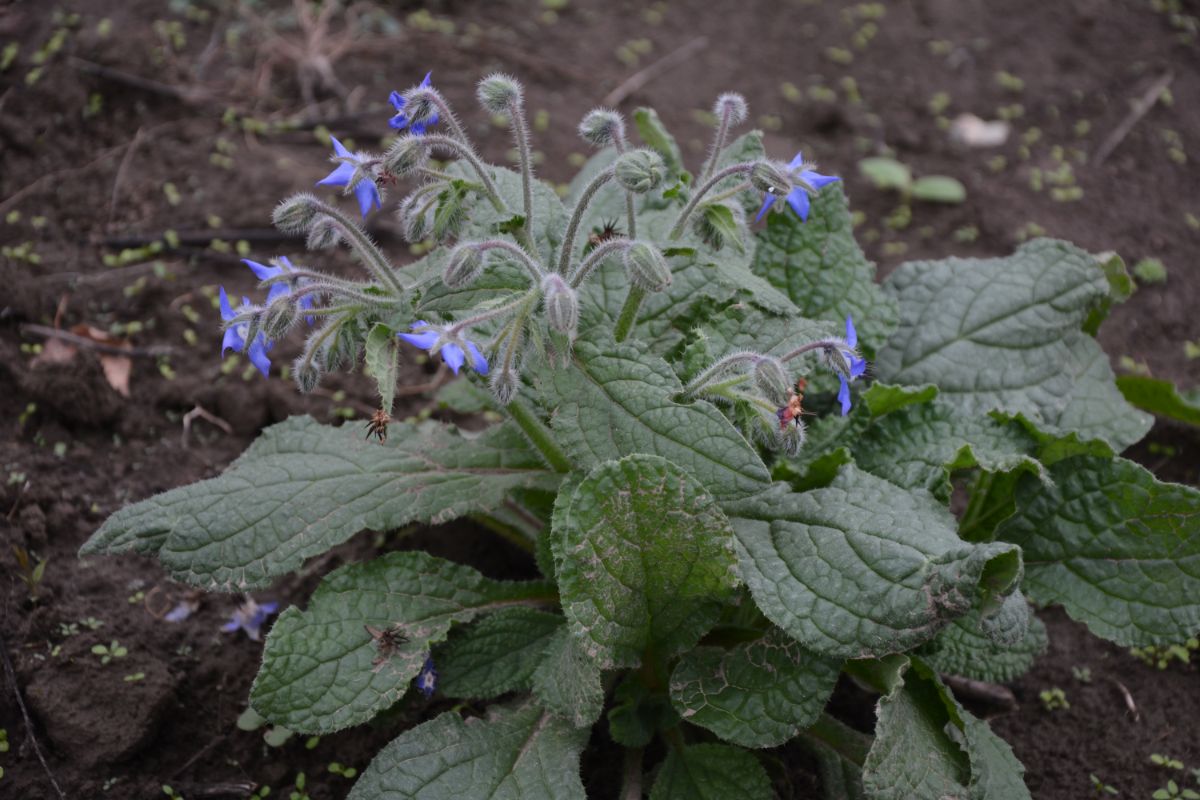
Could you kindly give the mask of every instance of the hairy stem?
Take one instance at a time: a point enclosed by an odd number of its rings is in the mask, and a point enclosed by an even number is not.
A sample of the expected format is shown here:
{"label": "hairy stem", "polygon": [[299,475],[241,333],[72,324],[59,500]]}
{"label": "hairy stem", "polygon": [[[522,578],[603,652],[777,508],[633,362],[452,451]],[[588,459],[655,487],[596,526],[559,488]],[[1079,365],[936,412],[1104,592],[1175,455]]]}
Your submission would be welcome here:
{"label": "hairy stem", "polygon": [[359,256],[366,267],[380,282],[388,285],[399,296],[404,294],[407,289],[386,257],[361,227],[338,209],[323,202],[317,201],[321,211],[335,221],[344,234],[347,241]]}
{"label": "hairy stem", "polygon": [[545,271],[530,255],[526,250],[509,242],[497,239],[480,242],[475,245],[481,252],[492,249],[500,249],[513,255],[530,273],[535,282],[540,284],[541,279],[545,277]]}
{"label": "hairy stem", "polygon": [[509,114],[517,147],[522,179],[524,226],[525,230],[531,234],[533,227],[532,187],[533,178],[532,171],[532,158],[528,133],[523,105],[515,99],[509,102]]}
{"label": "hairy stem", "polygon": [[701,180],[706,180],[711,174],[725,145],[730,126],[732,109],[726,104],[712,143],[709,157],[706,162],[701,174]]}
{"label": "hairy stem", "polygon": [[793,350],[781,357],[781,361],[785,363],[805,353],[818,350],[835,349],[841,347],[849,347],[844,341],[833,339],[824,339],[811,342]]}
{"label": "hairy stem", "polygon": [[746,162],[725,167],[714,175],[695,192],[688,204],[683,210],[671,231],[668,238],[672,240],[678,239],[681,235],[688,219],[704,196],[723,180],[737,174],[749,173],[753,168],[753,163]]}
{"label": "hairy stem", "polygon": [[609,167],[592,179],[581,195],[574,210],[561,246],[561,251],[557,271],[562,275],[566,276],[579,226],[587,207],[598,190],[606,183],[614,177],[613,167]]}
{"label": "hairy stem", "polygon": [[532,298],[540,297],[540,287],[535,287],[514,301],[496,308],[484,311],[455,323],[446,329],[446,334],[452,337],[456,336],[464,330],[481,323],[504,315],[517,309],[530,302]]}
{"label": "hairy stem", "polygon": [[686,396],[696,394],[707,382],[733,365],[744,362],[756,362],[763,358],[760,354],[751,352],[738,352],[726,356],[715,362],[690,381],[684,388],[682,394]]}
{"label": "hairy stem", "polygon": [[469,162],[483,184],[484,191],[497,211],[501,213],[510,213],[506,205],[500,197],[483,163],[466,142],[447,135],[427,133],[421,138],[432,147],[442,146],[454,152],[461,158]]}
{"label": "hairy stem", "polygon": [[517,397],[506,406],[508,413],[542,455],[549,466],[557,472],[564,473],[571,471],[571,464],[569,458],[554,439],[550,429]]}
{"label": "hairy stem", "polygon": [[594,270],[609,256],[615,252],[627,248],[631,242],[624,239],[617,239],[604,242],[590,253],[587,257],[575,270],[569,281],[572,288],[578,289]]}
{"label": "hairy stem", "polygon": [[633,328],[642,302],[646,294],[645,290],[635,285],[631,285],[627,296],[618,318],[614,331],[615,341],[619,343],[627,339]]}

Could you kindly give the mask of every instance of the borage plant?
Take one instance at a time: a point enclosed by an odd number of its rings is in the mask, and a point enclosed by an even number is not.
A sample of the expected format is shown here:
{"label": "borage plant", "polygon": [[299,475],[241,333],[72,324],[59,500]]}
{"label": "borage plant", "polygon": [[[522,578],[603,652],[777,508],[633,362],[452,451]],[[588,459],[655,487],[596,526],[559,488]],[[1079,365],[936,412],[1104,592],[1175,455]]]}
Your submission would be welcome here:
{"label": "borage plant", "polygon": [[[579,758],[602,716],[606,732],[593,738],[621,778],[624,798],[769,798],[795,747],[809,750],[829,798],[1028,798],[1012,750],[954,698],[941,675],[1008,681],[1027,669],[1047,641],[1029,603],[1059,603],[1096,633],[1128,647],[1180,642],[1200,629],[1200,492],[1159,481],[1117,453],[1146,434],[1151,419],[1125,403],[1094,335],[1107,310],[1130,286],[1119,259],[1095,257],[1061,241],[1033,240],[1010,257],[906,263],[881,287],[855,241],[842,188],[803,159],[769,160],[757,131],[729,141],[747,106],[737,94],[718,98],[713,146],[698,174],[686,173],[677,145],[650,109],[633,114],[644,148],[633,147],[620,114],[602,108],[586,115],[579,133],[599,149],[567,191],[567,202],[534,178],[520,85],[496,74],[478,86],[483,109],[510,122],[520,171],[484,165],[442,95],[427,81],[393,98],[400,136],[382,157],[335,146],[335,169],[323,182],[356,195],[363,215],[382,205],[382,188],[402,179],[416,182],[398,206],[407,239],[436,245],[418,262],[397,269],[348,213],[309,193],[279,205],[274,222],[318,249],[346,245],[368,275],[359,281],[288,263],[252,264],[268,292],[266,305],[223,303],[227,347],[243,348],[265,371],[272,342],[299,327],[307,342],[293,370],[302,391],[363,355],[383,401],[370,432],[294,419],[270,428],[224,475],[148,499],[114,514],[85,546],[83,553],[153,552],[177,579],[218,591],[260,588],[359,532],[473,516],[533,552],[543,580],[505,582],[421,552],[391,552],[329,573],[304,610],[287,608],[270,632],[250,704],[273,724],[324,735],[425,696],[498,701],[484,712],[459,705],[403,733],[375,757],[350,794],[356,800],[408,797],[583,798]],[[443,394],[447,403],[495,407],[506,420],[474,435],[441,423],[389,423],[399,360],[421,347],[466,374]],[[873,737],[856,731],[823,710],[841,673],[880,694]]]}

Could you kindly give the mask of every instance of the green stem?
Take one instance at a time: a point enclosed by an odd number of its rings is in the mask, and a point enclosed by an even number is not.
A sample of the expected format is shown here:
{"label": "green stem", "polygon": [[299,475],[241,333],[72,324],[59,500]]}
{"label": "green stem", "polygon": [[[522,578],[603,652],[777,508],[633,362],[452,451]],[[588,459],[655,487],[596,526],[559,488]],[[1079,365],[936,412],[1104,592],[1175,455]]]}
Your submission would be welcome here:
{"label": "green stem", "polygon": [[622,800],[643,800],[643,760],[644,752],[643,748],[627,748],[625,752],[622,785],[620,796]]}
{"label": "green stem", "polygon": [[531,231],[533,222],[532,193],[532,159],[523,108],[519,102],[513,101],[509,103],[509,114],[517,147],[522,179],[524,225],[525,231]]}
{"label": "green stem", "polygon": [[744,181],[727,190],[721,192],[709,198],[708,203],[713,204],[717,203],[735,196],[750,188],[752,184],[748,181]]}
{"label": "green stem", "polygon": [[598,190],[615,176],[611,167],[598,174],[587,186],[580,197],[573,212],[562,244],[558,267],[559,274],[566,276],[574,245],[575,239],[580,223],[588,205]]}
{"label": "green stem", "polygon": [[401,297],[409,288],[404,286],[386,257],[361,227],[335,207],[319,201],[321,212],[333,219],[343,231],[352,247],[359,255],[366,267],[380,281],[387,284]]}
{"label": "green stem", "polygon": [[571,470],[570,460],[555,440],[551,432],[519,398],[511,401],[506,408],[510,415],[542,455],[554,471],[565,473]]}
{"label": "green stem", "polygon": [[861,768],[864,764],[871,745],[871,738],[853,729],[824,712],[814,725],[800,734],[803,739],[831,749],[841,757]]}
{"label": "green stem", "polygon": [[532,554],[535,549],[535,544],[517,530],[494,517],[486,514],[469,515],[472,520],[495,533],[505,540],[522,550]]}
{"label": "green stem", "polygon": [[614,331],[615,341],[619,343],[627,339],[633,328],[642,302],[646,294],[645,290],[635,285],[631,285],[624,304],[620,312]]}
{"label": "green stem", "polygon": [[750,172],[754,167],[754,163],[746,162],[725,167],[697,189],[688,204],[684,208],[668,236],[669,240],[676,240],[682,235],[686,222],[704,196],[723,180],[737,174]]}
{"label": "green stem", "polygon": [[483,163],[467,143],[447,135],[426,133],[422,138],[430,147],[442,146],[452,151],[471,164],[483,184],[485,192],[496,210],[501,213],[509,213],[507,207],[499,195]]}

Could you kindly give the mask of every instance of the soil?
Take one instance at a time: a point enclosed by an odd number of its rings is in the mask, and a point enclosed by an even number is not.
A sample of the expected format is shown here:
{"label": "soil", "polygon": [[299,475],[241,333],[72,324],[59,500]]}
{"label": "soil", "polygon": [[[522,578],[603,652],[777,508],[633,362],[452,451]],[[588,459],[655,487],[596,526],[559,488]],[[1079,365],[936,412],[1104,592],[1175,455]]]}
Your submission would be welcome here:
{"label": "soil", "polygon": [[[279,373],[299,347],[281,343],[270,380],[219,359],[215,286],[250,295],[255,281],[224,242],[249,241],[258,260],[303,252],[302,243],[272,238],[268,212],[281,196],[310,186],[328,170],[316,127],[370,147],[387,131],[387,91],[414,83],[429,69],[490,158],[505,159],[509,141],[473,106],[473,82],[492,69],[510,70],[526,83],[542,176],[566,183],[572,154],[585,152],[573,125],[600,98],[658,59],[705,37],[676,68],[657,72],[617,101],[622,109],[654,105],[696,164],[707,145],[706,110],[720,91],[743,91],[774,155],[787,158],[799,149],[845,179],[864,243],[882,273],[908,258],[1005,254],[1038,230],[1134,261],[1153,256],[1167,266],[1166,283],[1149,283],[1113,312],[1100,340],[1115,359],[1191,388],[1200,383],[1200,359],[1187,359],[1184,342],[1200,342],[1200,273],[1191,262],[1200,242],[1200,173],[1195,164],[1200,118],[1194,0],[920,0],[886,4],[754,0],[727,7],[698,0],[618,1],[360,4],[360,38],[344,41],[345,16],[334,16],[327,41],[307,44],[329,54],[332,81],[293,54],[305,51],[290,3],[236,4],[181,0],[68,0],[0,5],[0,46],[19,45],[14,61],[0,70],[0,242],[8,249],[0,260],[0,526],[5,540],[48,562],[34,604],[5,545],[0,628],[51,772],[70,797],[160,798],[164,782],[193,797],[246,797],[256,783],[289,790],[302,770],[312,800],[344,797],[351,781],[327,770],[332,761],[361,769],[397,730],[447,707],[413,700],[371,724],[313,742],[297,736],[278,748],[235,726],[260,657],[260,644],[219,630],[238,598],[204,595],[191,618],[172,625],[161,616],[187,593],[149,560],[134,557],[77,559],[76,550],[107,516],[132,500],[219,473],[266,425],[297,413],[360,426],[374,407],[370,384],[361,374],[333,376],[319,394],[301,397]],[[1026,765],[1028,785],[1039,800],[1090,796],[1092,773],[1127,797],[1147,797],[1169,779],[1191,786],[1190,773],[1151,764],[1155,752],[1200,768],[1200,701],[1193,664],[1151,668],[1051,609],[1043,613],[1052,644],[1030,673],[1012,686],[1020,708],[992,720]],[[301,605],[326,570],[395,547],[422,547],[502,577],[532,573],[529,557],[469,526],[453,525],[404,537],[364,534],[257,597]],[[901,198],[874,188],[857,173],[857,160],[889,151],[920,175],[947,174],[963,181],[969,196],[962,205],[911,204],[909,225],[896,225]],[[128,337],[135,348],[127,398],[110,386],[98,353],[85,347],[64,363],[36,363],[37,325],[67,328],[82,323]],[[6,678],[0,698],[0,726],[9,732],[0,795],[31,800],[55,797]],[[1162,422],[1131,455],[1169,480],[1197,483],[1200,435]],[[999,148],[970,150],[950,141],[944,126],[960,112],[1013,117],[1011,137]],[[1102,162],[1094,156],[1148,88],[1169,72],[1169,89]],[[782,796],[808,797],[818,784],[809,763],[787,748],[778,754],[792,772],[777,782]],[[181,247],[113,264],[124,248],[161,239],[167,229],[179,232]],[[398,416],[441,413],[426,393],[399,400]],[[372,221],[373,234],[394,251],[404,252],[389,214]],[[606,788],[604,759],[589,758],[584,771],[592,789]],[[404,380],[415,386],[438,376],[433,364],[409,364]],[[1063,688],[1071,708],[1046,711],[1037,693]],[[91,647],[115,641],[129,654],[104,665]],[[293,129],[264,132],[252,122],[301,119]],[[229,424],[228,432],[204,418],[183,419],[198,407]],[[68,31],[54,52],[44,47],[60,28]],[[1091,669],[1090,683],[1075,678],[1072,667]]]}

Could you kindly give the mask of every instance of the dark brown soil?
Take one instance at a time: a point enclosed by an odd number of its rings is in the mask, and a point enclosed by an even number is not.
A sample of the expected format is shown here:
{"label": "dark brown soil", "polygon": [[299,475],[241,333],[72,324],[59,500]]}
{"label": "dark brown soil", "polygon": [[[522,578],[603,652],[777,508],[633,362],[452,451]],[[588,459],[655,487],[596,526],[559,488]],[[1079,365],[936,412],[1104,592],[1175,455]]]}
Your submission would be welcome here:
{"label": "dark brown soil", "polygon": [[[709,136],[701,117],[719,91],[743,91],[774,155],[788,158],[799,148],[845,178],[866,247],[883,271],[908,258],[1005,254],[1037,227],[1093,250],[1163,260],[1167,283],[1146,286],[1115,312],[1101,337],[1106,348],[1188,388],[1200,384],[1200,361],[1185,358],[1184,341],[1200,341],[1200,274],[1192,264],[1200,239],[1200,173],[1195,164],[1200,108],[1196,45],[1183,34],[1200,3],[1139,0],[922,0],[883,4],[758,0],[726,6],[694,0],[643,3],[573,0],[552,16],[541,2],[377,4],[361,16],[368,34],[333,63],[336,88],[287,58],[285,47],[228,3],[68,0],[0,5],[0,45],[19,44],[16,60],[0,75],[0,243],[11,248],[30,242],[40,261],[0,256],[0,527],[5,539],[49,560],[37,604],[29,603],[7,545],[0,626],[52,771],[71,797],[153,798],[167,782],[188,797],[247,796],[230,785],[271,784],[277,794],[304,770],[312,799],[343,798],[350,782],[326,769],[334,761],[359,768],[402,726],[441,709],[415,704],[308,748],[301,736],[276,749],[234,726],[259,660],[259,645],[218,631],[237,599],[206,595],[197,614],[177,625],[159,618],[184,593],[153,562],[133,557],[78,560],[74,552],[105,517],[128,502],[220,472],[263,426],[297,412],[361,425],[373,401],[362,375],[334,377],[323,394],[302,398],[278,375],[297,347],[279,346],[271,379],[220,369],[215,286],[249,294],[255,282],[236,256],[206,247],[209,238],[252,240],[255,257],[302,253],[301,242],[262,241],[230,229],[265,229],[272,204],[291,191],[307,188],[327,170],[315,123],[368,147],[387,131],[386,92],[416,82],[427,71],[458,107],[489,158],[505,158],[508,140],[473,108],[473,82],[490,69],[507,69],[525,80],[531,113],[546,112],[547,130],[535,130],[541,173],[557,183],[570,179],[569,154],[586,152],[572,132],[579,117],[631,74],[702,35],[707,45],[621,100],[620,108],[654,105],[696,163]],[[1172,776],[1183,786],[1193,778],[1150,764],[1154,752],[1200,767],[1200,705],[1194,666],[1152,669],[1050,611],[1051,651],[1014,688],[1021,710],[993,721],[1027,766],[1029,786],[1039,800],[1089,796],[1091,772],[1129,797],[1147,797]],[[529,560],[469,527],[454,526],[402,540],[365,534],[258,597],[301,604],[327,569],[392,546],[425,547],[498,575],[532,570]],[[110,389],[95,354],[84,351],[70,365],[33,365],[31,348],[44,340],[21,326],[54,324],[142,327],[130,336],[137,348],[171,347],[169,356],[136,356],[127,399]],[[902,202],[860,179],[855,163],[887,148],[921,174],[950,174],[967,184],[969,199],[958,207],[914,203],[909,226],[894,230],[883,223]],[[0,721],[13,747],[0,756],[2,796],[35,800],[54,797],[6,681],[0,697]],[[1162,424],[1132,455],[1171,480],[1197,482],[1200,436]],[[996,150],[965,150],[951,143],[938,120],[969,111],[989,120],[1020,105],[1010,139]],[[1171,103],[1157,103],[1100,166],[1091,158],[1149,85],[1169,71]],[[185,245],[148,260],[105,266],[132,236],[154,240],[172,228]],[[1031,184],[1061,167],[1054,148],[1072,165],[1078,200]],[[263,19],[288,41],[301,41],[287,2],[272,2]],[[290,132],[256,133],[237,125],[240,118],[308,121]],[[231,424],[231,435],[198,418],[184,443],[182,416],[199,406]],[[69,32],[33,81],[35,53],[64,26]],[[1044,711],[1037,692],[1062,687],[1072,708]],[[90,648],[118,640],[127,657],[103,666]],[[373,222],[380,241],[402,253],[388,214]],[[801,760],[789,784],[806,797],[815,781]],[[403,398],[401,416],[433,407],[427,395]],[[410,365],[409,383],[424,383],[434,369]],[[1129,690],[1140,717],[1129,716],[1119,684]],[[1091,683],[1076,681],[1071,667],[1089,667]],[[606,766],[590,759],[591,785]]]}

